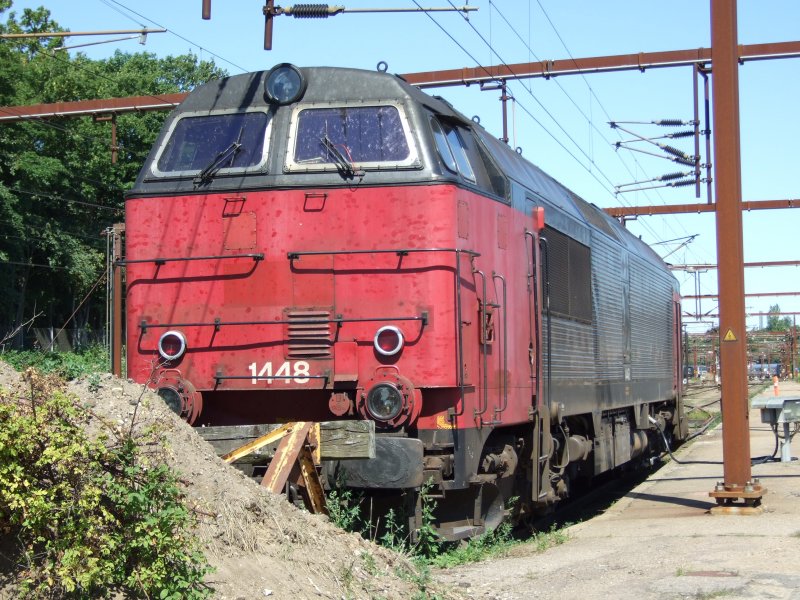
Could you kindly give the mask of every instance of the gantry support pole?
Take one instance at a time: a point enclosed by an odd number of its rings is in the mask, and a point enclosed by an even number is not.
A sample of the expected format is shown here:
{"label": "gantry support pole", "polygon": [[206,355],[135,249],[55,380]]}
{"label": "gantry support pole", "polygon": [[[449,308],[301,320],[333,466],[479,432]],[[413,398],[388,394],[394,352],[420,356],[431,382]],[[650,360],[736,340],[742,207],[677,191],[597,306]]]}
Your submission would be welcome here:
{"label": "gantry support pole", "polygon": [[758,506],[763,490],[751,480],[749,413],[747,379],[742,209],[737,30],[737,0],[711,0],[711,32],[713,63],[713,119],[716,213],[716,221],[719,303],[719,347],[721,366],[721,387],[724,482],[718,484],[710,494],[722,505],[722,510],[739,509],[731,503],[742,499],[748,507]]}
{"label": "gantry support pole", "polygon": [[122,377],[123,321],[122,299],[123,300],[122,266],[116,263],[122,259],[122,235],[125,230],[125,224],[113,224],[112,229],[112,294],[113,300],[111,356],[112,374],[118,377]]}

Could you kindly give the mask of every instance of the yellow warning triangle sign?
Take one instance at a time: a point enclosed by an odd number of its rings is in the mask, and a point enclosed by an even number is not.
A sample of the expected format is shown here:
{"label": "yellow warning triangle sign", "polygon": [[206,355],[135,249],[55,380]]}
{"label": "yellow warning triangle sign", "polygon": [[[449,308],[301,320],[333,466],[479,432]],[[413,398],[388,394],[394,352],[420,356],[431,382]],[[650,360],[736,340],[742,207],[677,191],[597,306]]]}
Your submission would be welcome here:
{"label": "yellow warning triangle sign", "polygon": [[733,329],[728,329],[723,339],[723,341],[737,341],[737,339],[732,330]]}

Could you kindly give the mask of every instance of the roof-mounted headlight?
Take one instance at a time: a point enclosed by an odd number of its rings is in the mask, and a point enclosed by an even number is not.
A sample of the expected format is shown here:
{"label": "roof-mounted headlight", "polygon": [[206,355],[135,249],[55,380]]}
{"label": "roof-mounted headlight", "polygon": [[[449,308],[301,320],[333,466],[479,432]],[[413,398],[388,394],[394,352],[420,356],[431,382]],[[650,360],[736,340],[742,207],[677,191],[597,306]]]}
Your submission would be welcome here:
{"label": "roof-mounted headlight", "polygon": [[303,95],[306,89],[307,83],[305,78],[298,68],[288,63],[282,63],[274,67],[268,72],[265,82],[265,96],[268,102],[279,105],[286,105],[298,101]]}

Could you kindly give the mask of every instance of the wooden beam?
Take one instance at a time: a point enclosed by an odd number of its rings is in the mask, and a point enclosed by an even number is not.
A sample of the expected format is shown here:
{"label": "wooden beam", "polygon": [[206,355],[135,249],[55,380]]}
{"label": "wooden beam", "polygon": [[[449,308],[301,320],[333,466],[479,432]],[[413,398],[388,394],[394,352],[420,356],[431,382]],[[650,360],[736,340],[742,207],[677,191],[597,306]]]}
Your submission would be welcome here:
{"label": "wooden beam", "polygon": [[302,450],[307,441],[307,436],[313,425],[313,422],[297,422],[291,424],[291,432],[283,437],[262,481],[261,485],[274,493],[278,494],[282,492],[290,473]]}
{"label": "wooden beam", "polygon": [[310,450],[304,445],[299,452],[298,459],[300,469],[305,485],[311,512],[318,514],[328,514],[324,492],[318,472]]}
{"label": "wooden beam", "polygon": [[[318,422],[309,435],[315,447],[316,461],[375,458],[375,425],[373,421],[351,420]],[[285,425],[272,424],[259,424],[236,426],[218,426],[195,428],[196,432],[215,448],[216,453],[224,458],[241,448],[246,448],[250,451],[246,453],[237,452],[237,456],[228,462],[264,464],[273,456],[280,438],[270,439],[265,443],[250,445]]]}
{"label": "wooden beam", "polygon": [[262,447],[280,440],[293,431],[296,427],[297,423],[289,423],[279,427],[260,437],[226,454],[221,457],[225,462],[230,463],[238,459],[254,452]]}

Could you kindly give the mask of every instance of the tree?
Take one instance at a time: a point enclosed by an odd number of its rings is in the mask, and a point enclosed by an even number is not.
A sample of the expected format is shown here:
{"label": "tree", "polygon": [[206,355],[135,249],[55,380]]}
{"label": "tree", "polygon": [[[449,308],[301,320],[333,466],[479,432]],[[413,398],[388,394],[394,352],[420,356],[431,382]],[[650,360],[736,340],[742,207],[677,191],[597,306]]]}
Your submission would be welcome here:
{"label": "tree", "polygon": [[793,323],[789,317],[780,318],[780,306],[777,304],[771,306],[768,313],[766,330],[774,332],[781,331],[787,331],[791,329]]}
{"label": "tree", "polygon": [[[116,118],[118,162],[111,165],[110,124],[89,118],[41,120],[0,125],[0,278],[7,284],[0,289],[0,337],[41,312],[34,326],[60,328],[71,318],[98,331],[104,323],[102,285],[105,268],[105,229],[123,219],[124,191],[132,186],[167,113],[122,114]],[[0,104],[7,106],[189,91],[204,82],[226,74],[211,62],[199,60],[195,55],[160,58],[148,53],[127,54],[118,51],[110,58],[94,62],[81,53],[73,57],[53,49],[61,42],[52,38],[23,39],[0,45]],[[21,16],[9,11],[6,23],[0,25],[0,32],[62,31],[47,9],[25,9]],[[0,15],[12,6],[11,0],[0,0]],[[22,345],[21,335],[14,344]]]}

